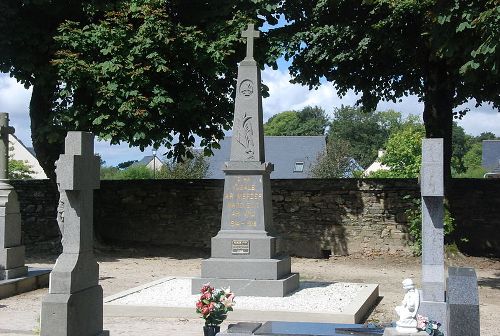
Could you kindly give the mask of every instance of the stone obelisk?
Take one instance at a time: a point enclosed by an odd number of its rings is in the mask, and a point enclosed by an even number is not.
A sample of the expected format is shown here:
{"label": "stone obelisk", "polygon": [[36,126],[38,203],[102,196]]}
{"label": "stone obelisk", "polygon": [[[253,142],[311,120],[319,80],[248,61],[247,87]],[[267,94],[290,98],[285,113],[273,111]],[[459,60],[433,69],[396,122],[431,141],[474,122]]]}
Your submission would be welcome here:
{"label": "stone obelisk", "polygon": [[260,89],[261,78],[259,69],[253,57],[253,39],[259,36],[259,32],[254,29],[254,24],[249,24],[248,29],[242,32],[242,36],[247,38],[247,53],[245,58],[240,64],[238,70],[230,161],[224,164],[225,179],[221,229],[211,242],[211,258],[202,261],[201,270],[201,277],[192,280],[192,292],[197,294],[203,283],[209,282],[215,287],[225,287],[230,286],[236,295],[263,296],[281,297],[298,288],[300,276],[291,273],[291,262],[289,256],[281,255],[276,251],[276,238],[272,234],[272,214],[270,174],[273,170],[273,165],[265,161],[263,127],[262,99]]}
{"label": "stone obelisk", "polygon": [[102,287],[98,284],[99,272],[99,267],[93,253],[93,190],[99,188],[100,181],[99,174],[100,161],[94,154],[93,134],[85,132],[68,132],[65,142],[65,154],[60,155],[59,159],[56,163],[56,173],[60,196],[60,201],[58,209],[58,222],[62,236],[63,252],[58,258],[50,277],[49,294],[43,298],[41,314],[41,336],[102,336],[110,334],[103,330],[103,298]]}
{"label": "stone obelisk", "polygon": [[8,168],[9,146],[8,136],[14,132],[13,128],[9,126],[8,112],[7,113],[0,113],[0,212],[0,280],[5,280],[18,278],[27,275],[28,269],[25,265],[25,247],[21,243],[21,219],[19,203],[17,194],[13,187],[8,183]]}

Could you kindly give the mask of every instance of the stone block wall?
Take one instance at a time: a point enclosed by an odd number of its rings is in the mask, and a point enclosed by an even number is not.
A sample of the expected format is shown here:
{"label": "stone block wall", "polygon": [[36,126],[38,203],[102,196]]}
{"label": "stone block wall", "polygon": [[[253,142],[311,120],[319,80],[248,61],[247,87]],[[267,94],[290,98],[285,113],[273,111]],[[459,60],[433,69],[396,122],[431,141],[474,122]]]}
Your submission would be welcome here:
{"label": "stone block wall", "polygon": [[[279,246],[292,255],[319,257],[331,254],[339,255],[359,253],[369,254],[390,253],[405,254],[410,253],[405,212],[412,204],[405,196],[419,197],[419,189],[416,179],[343,179],[331,180],[305,179],[301,180],[272,180],[274,230],[281,236]],[[94,193],[94,220],[95,234],[102,242],[125,244],[132,243],[162,245],[178,245],[199,248],[209,248],[211,238],[219,231],[222,206],[223,180],[125,180],[121,181],[101,181],[101,188]],[[500,256],[500,180],[457,179],[453,181],[450,197],[451,208],[457,228],[453,236],[463,251],[470,254]],[[11,181],[19,195],[23,224],[24,242],[28,250],[57,250],[60,236],[56,220],[58,197],[56,186],[47,180]]]}
{"label": "stone block wall", "polygon": [[331,254],[342,255],[357,253],[389,253],[406,254],[410,252],[408,245],[407,223],[405,211],[410,205],[410,201],[404,197],[408,195],[416,197],[419,191],[416,180],[358,180],[354,179],[320,180],[312,179],[308,180],[278,180],[272,182],[274,224],[282,239],[283,249],[294,255],[309,256],[314,257]]}
{"label": "stone block wall", "polygon": [[60,238],[61,238],[56,218],[57,207],[59,199],[59,195],[56,185],[48,180],[10,180],[9,182],[15,189],[18,195],[20,206],[22,221],[23,243],[26,247],[27,252],[36,251],[48,251],[57,253],[61,251]]}

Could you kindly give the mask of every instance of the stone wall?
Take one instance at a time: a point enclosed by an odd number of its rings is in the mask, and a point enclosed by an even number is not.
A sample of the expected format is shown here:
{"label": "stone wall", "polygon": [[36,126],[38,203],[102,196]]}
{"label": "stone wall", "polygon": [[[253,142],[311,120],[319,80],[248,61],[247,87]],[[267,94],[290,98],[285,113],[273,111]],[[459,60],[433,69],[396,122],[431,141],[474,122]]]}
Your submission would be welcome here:
{"label": "stone wall", "polygon": [[[307,179],[303,180],[272,180],[274,226],[281,238],[280,247],[294,255],[316,257],[332,254],[375,253],[409,253],[406,216],[404,211],[412,205],[407,196],[419,197],[419,188],[416,180],[395,179],[363,180],[350,179],[328,180]],[[95,191],[94,223],[96,236],[103,242],[120,244],[137,243],[160,245],[176,245],[196,247],[209,247],[211,237],[219,231],[222,206],[223,180],[138,180],[134,181],[101,181],[101,189]],[[450,198],[457,228],[453,236],[464,252],[476,255],[500,256],[500,192],[500,180],[460,180],[454,180]],[[56,187],[48,181],[11,181],[19,195],[23,220],[24,242],[29,249],[39,245],[41,249],[53,248],[58,245],[59,234],[55,217],[58,197]]]}
{"label": "stone wall", "polygon": [[60,238],[60,234],[56,219],[56,213],[59,196],[56,185],[48,180],[12,180],[8,182],[15,188],[18,195],[20,206],[22,221],[23,242],[28,252],[33,250],[40,251],[50,251],[61,252]]}

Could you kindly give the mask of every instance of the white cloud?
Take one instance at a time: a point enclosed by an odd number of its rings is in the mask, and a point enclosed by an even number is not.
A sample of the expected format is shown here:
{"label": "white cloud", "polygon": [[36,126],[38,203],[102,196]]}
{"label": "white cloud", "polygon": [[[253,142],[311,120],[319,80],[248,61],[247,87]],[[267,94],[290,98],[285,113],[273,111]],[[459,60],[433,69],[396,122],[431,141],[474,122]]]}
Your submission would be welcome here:
{"label": "white cloud", "polygon": [[[324,83],[316,90],[309,90],[308,87],[290,83],[291,78],[286,70],[273,70],[267,67],[262,74],[263,82],[269,87],[270,97],[263,100],[264,120],[277,113],[287,110],[299,110],[308,105],[312,106],[317,105],[323,108],[327,113],[331,115],[334,109],[343,105],[354,105],[356,101],[359,97],[353,91],[349,91],[344,97],[340,98],[337,96],[337,92],[331,83]],[[463,127],[468,134],[474,135],[478,135],[483,132],[491,132],[500,137],[500,113],[487,104],[476,108],[473,100],[456,109],[466,107],[470,107],[470,112],[461,120],[457,120],[458,124]],[[424,109],[423,103],[418,101],[418,97],[414,96],[403,97],[401,102],[391,102],[383,101],[379,103],[377,109],[382,110],[392,109],[401,112],[405,117],[411,114],[421,117]]]}
{"label": "white cloud", "polygon": [[9,113],[10,125],[16,129],[15,135],[26,145],[31,147],[31,137],[29,113],[29,104],[32,90],[31,89],[26,90],[23,85],[17,82],[14,78],[10,78],[8,74],[0,73],[0,112],[5,112]]}
{"label": "white cloud", "polygon": [[[342,98],[338,97],[336,91],[331,83],[326,83],[316,90],[311,90],[307,87],[290,83],[290,76],[286,70],[273,70],[267,67],[262,74],[263,81],[269,87],[270,97],[263,100],[264,120],[277,113],[287,110],[299,110],[308,105],[321,107],[331,114],[335,108],[344,105],[354,105],[358,97],[351,90]],[[0,73],[0,111],[10,113],[10,124],[15,127],[17,137],[27,145],[31,145],[29,110],[29,103],[31,95],[31,89],[27,90],[14,79],[5,74]],[[474,102],[470,102],[466,105],[472,109],[463,119],[457,121],[469,134],[478,135],[482,132],[490,131],[500,137],[500,114],[487,105],[478,108],[474,107]],[[129,148],[127,144],[112,146],[105,142],[96,142],[96,152],[101,154],[103,158],[108,164],[112,165],[129,160],[140,160],[143,156],[151,154],[151,148],[147,148],[143,153],[137,147]],[[395,103],[389,102],[381,102],[378,107],[379,110],[393,109],[401,112],[405,115],[412,114],[422,116],[423,104],[414,96],[404,98],[402,102]],[[158,152],[158,156],[164,153]]]}
{"label": "white cloud", "polygon": [[308,87],[290,83],[291,78],[286,70],[274,70],[266,67],[262,74],[262,80],[269,88],[270,97],[263,99],[264,121],[273,115],[288,110],[299,110],[306,106],[321,106],[327,113],[331,114],[334,108],[342,105],[354,105],[358,97],[351,91],[346,94],[342,99],[338,97],[337,92],[331,84],[327,83],[322,85],[317,89],[309,90]]}
{"label": "white cloud", "polygon": [[[103,160],[105,160],[107,166],[115,166],[119,163],[131,160],[141,160],[145,156],[152,155],[152,148],[150,147],[146,148],[142,153],[138,147],[129,147],[127,143],[122,143],[118,145],[110,145],[109,142],[103,141],[96,141],[94,152],[100,154]],[[164,158],[162,156],[163,153],[160,149],[157,154],[160,158]]]}

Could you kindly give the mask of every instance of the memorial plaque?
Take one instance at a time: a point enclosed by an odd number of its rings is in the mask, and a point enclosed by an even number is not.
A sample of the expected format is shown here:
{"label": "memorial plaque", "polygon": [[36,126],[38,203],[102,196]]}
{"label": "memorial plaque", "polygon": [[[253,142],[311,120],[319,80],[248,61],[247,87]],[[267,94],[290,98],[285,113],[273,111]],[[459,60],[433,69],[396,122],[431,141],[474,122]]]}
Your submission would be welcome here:
{"label": "memorial plaque", "polygon": [[250,241],[248,240],[232,240],[232,254],[250,254]]}

